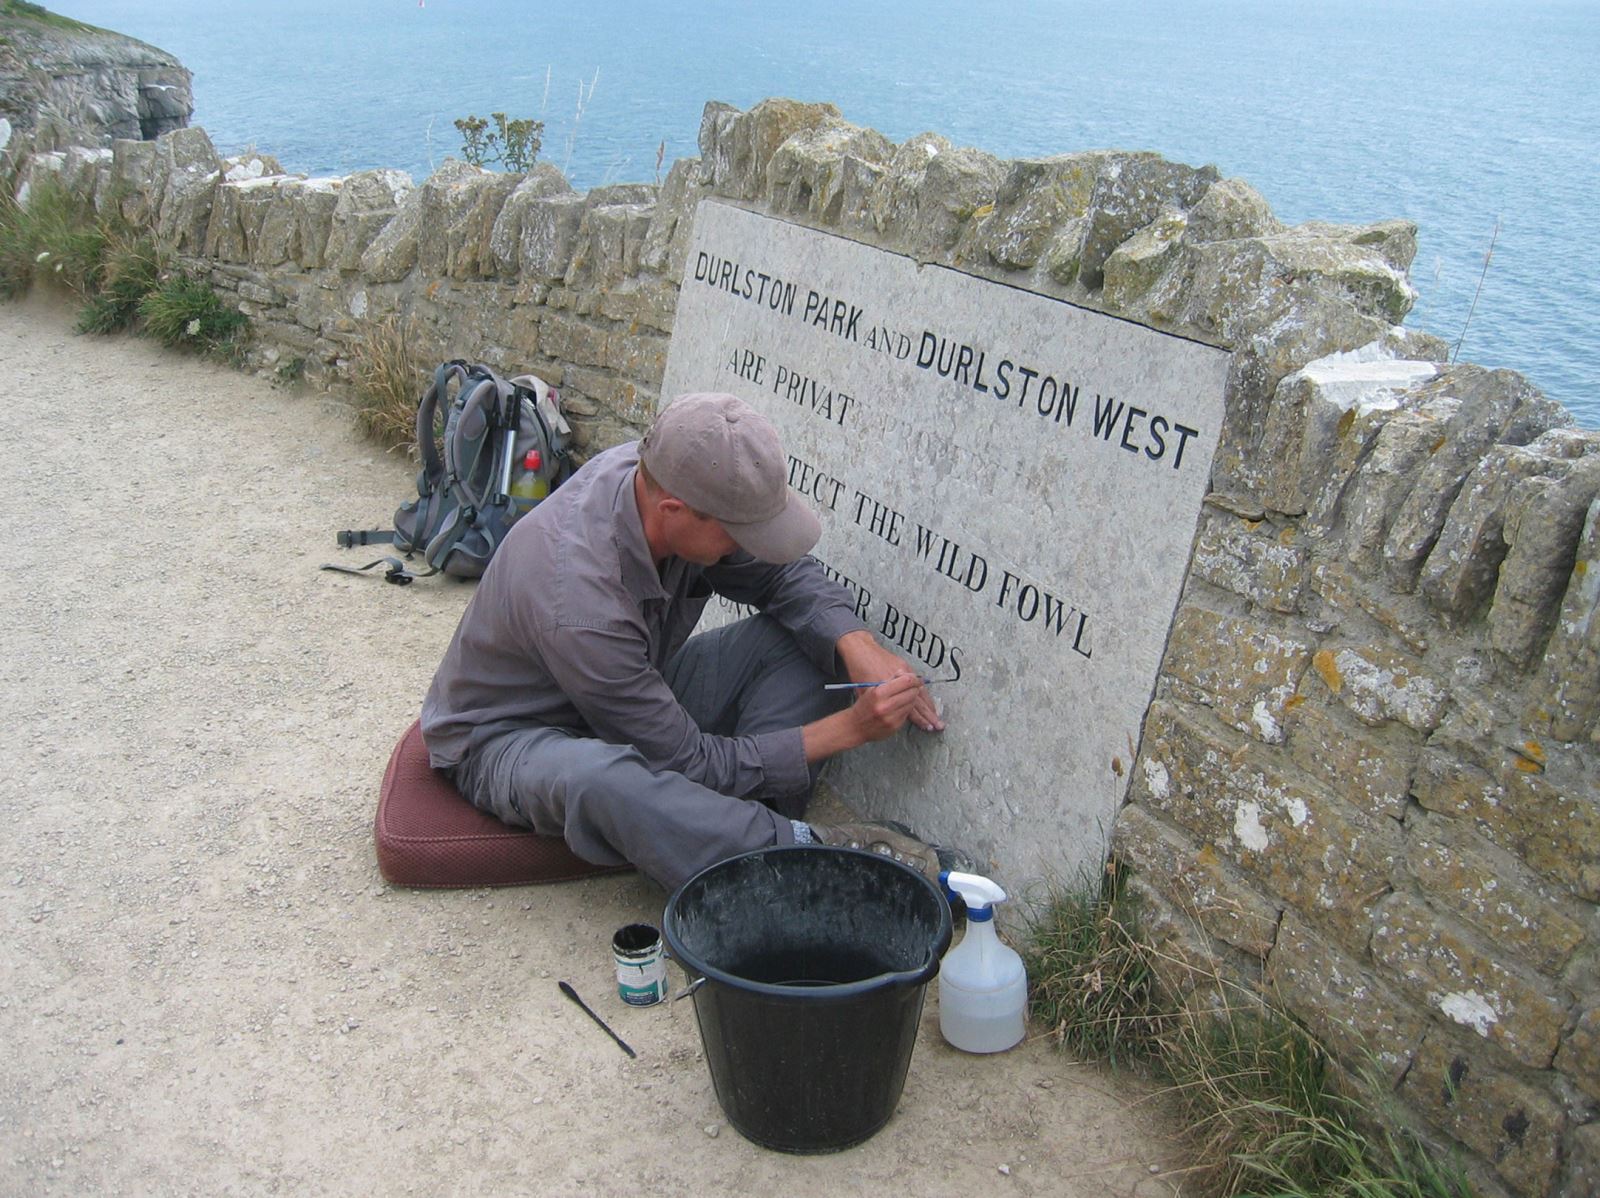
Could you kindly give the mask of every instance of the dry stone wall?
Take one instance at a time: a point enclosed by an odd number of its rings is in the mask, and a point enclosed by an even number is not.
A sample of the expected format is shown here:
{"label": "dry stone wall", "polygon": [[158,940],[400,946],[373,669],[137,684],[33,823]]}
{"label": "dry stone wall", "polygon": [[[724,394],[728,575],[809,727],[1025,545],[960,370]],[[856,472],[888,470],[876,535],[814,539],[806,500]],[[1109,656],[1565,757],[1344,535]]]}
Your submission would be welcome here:
{"label": "dry stone wall", "polygon": [[259,369],[303,363],[311,378],[343,381],[365,324],[404,320],[436,351],[536,371],[561,388],[586,451],[635,435],[656,409],[694,206],[708,196],[1215,344],[1231,351],[1225,424],[1203,519],[1112,847],[1131,866],[1150,929],[1170,951],[1172,986],[1201,1004],[1214,963],[1277,994],[1353,1067],[1370,1051],[1429,1136],[1466,1154],[1482,1194],[1595,1196],[1600,1190],[1600,443],[1515,373],[1450,362],[1444,343],[1403,329],[1416,229],[1408,223],[1284,226],[1246,183],[1142,153],[1100,152],[1008,161],[924,133],[897,145],[826,106],[771,100],[748,111],[708,104],[697,159],[676,162],[661,186],[624,185],[577,193],[550,167],[510,177],[451,162],[420,184],[393,170],[323,180],[284,176],[268,158],[224,162],[201,130],[11,160],[18,186],[47,169],[156,232],[252,317]]}

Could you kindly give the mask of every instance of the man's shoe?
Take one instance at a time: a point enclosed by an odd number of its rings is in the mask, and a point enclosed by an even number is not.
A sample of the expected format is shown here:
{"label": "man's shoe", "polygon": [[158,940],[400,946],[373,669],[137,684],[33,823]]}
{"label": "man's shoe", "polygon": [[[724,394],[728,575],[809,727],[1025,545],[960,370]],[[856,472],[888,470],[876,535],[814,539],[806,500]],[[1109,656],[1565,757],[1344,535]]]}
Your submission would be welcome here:
{"label": "man's shoe", "polygon": [[965,853],[927,844],[915,837],[906,825],[889,822],[881,823],[864,822],[839,824],[810,824],[813,843],[862,850],[877,853],[917,870],[937,884],[941,870],[972,870],[972,859]]}

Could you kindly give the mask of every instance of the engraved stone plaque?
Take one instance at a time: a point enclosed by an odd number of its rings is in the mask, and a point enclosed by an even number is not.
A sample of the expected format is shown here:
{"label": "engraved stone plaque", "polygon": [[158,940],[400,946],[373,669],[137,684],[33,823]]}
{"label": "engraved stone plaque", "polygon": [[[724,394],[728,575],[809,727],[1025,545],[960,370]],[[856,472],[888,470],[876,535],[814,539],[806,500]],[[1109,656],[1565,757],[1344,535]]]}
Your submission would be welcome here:
{"label": "engraved stone plaque", "polygon": [[[1188,562],[1221,422],[1228,355],[1221,349],[708,199],[698,206],[663,386],[663,400],[690,391],[732,391],[774,420],[788,454],[789,483],[814,503],[825,530],[814,555],[854,593],[864,622],[931,677],[949,728],[937,736],[914,730],[836,758],[827,776],[851,806],[872,817],[901,819],[926,837],[963,845],[1011,885],[1099,866],[1125,788]],[[745,614],[714,602],[708,623]]]}

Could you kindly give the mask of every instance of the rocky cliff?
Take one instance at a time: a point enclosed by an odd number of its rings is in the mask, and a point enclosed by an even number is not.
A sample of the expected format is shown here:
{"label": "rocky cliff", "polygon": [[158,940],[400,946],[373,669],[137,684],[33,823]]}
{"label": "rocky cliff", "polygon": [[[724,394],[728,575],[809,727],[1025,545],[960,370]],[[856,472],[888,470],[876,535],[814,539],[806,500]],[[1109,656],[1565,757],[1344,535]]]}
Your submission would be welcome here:
{"label": "rocky cliff", "polygon": [[14,130],[32,135],[36,149],[49,150],[72,145],[109,146],[113,139],[149,140],[187,125],[193,110],[190,72],[168,53],[134,39],[73,21],[19,0],[0,2],[0,115]]}

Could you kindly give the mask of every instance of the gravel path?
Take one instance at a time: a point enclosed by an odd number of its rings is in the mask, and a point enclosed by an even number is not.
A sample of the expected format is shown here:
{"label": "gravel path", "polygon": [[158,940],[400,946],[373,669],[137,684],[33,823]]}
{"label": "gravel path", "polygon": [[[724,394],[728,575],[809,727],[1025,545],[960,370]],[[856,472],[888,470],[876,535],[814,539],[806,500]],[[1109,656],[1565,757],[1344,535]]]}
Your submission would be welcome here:
{"label": "gravel path", "polygon": [[[0,308],[0,361],[12,387],[0,424],[8,487],[0,767],[0,1194],[645,1194],[796,1193],[1174,1195],[1175,1181],[1151,1171],[1175,1163],[1154,1108],[1131,1083],[1070,1062],[1039,1040],[997,1058],[968,1058],[941,1043],[931,994],[901,1105],[890,1125],[862,1148],[804,1159],[762,1151],[725,1127],[687,1001],[638,1011],[616,999],[607,946],[612,929],[639,918],[658,923],[665,894],[634,874],[541,888],[444,892],[393,890],[377,874],[370,828],[377,783],[394,740],[411,719],[470,589],[438,578],[403,589],[317,571],[322,560],[367,560],[332,547],[335,528],[382,523],[411,485],[412,467],[359,441],[342,406],[127,339],[76,337],[61,300],[41,295]],[[565,977],[639,1052],[630,1061],[556,991]]]}

